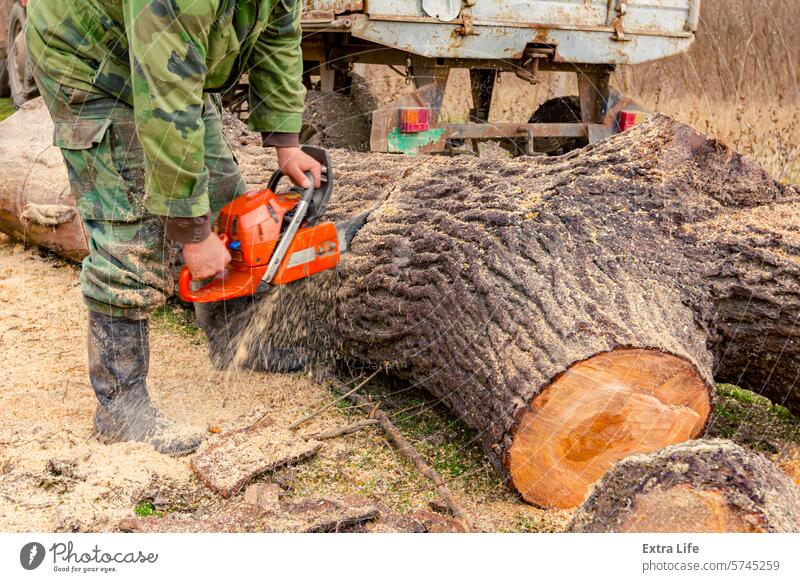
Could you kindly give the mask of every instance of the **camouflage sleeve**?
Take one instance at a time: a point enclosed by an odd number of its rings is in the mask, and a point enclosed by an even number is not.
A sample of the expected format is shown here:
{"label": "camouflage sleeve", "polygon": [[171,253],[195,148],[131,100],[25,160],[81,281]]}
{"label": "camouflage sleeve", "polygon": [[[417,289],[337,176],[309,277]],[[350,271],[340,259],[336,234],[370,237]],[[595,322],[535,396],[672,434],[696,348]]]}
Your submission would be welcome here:
{"label": "camouflage sleeve", "polygon": [[300,132],[304,107],[305,89],[302,83],[303,64],[300,21],[303,3],[299,0],[274,0],[274,5],[267,26],[260,36],[248,61],[250,110],[248,123],[251,130],[266,133],[286,133],[295,134]]}
{"label": "camouflage sleeve", "polygon": [[144,150],[145,166],[146,209],[154,214],[175,217],[198,217],[210,211],[207,189],[208,171],[204,163],[203,87],[207,71],[205,63],[208,44],[208,33],[215,19],[218,0],[123,0],[125,24],[132,70],[133,103],[138,136]]}

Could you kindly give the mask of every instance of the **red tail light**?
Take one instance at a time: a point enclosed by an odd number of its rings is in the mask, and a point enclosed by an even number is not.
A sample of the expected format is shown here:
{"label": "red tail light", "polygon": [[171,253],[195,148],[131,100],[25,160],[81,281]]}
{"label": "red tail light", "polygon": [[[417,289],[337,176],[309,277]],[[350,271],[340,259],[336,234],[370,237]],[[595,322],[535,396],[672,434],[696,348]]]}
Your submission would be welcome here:
{"label": "red tail light", "polygon": [[618,120],[618,126],[619,132],[623,132],[633,126],[643,122],[647,119],[647,113],[642,111],[626,111],[624,110],[619,113]]}
{"label": "red tail light", "polygon": [[430,116],[428,108],[408,108],[400,110],[400,131],[404,133],[414,133],[430,130]]}

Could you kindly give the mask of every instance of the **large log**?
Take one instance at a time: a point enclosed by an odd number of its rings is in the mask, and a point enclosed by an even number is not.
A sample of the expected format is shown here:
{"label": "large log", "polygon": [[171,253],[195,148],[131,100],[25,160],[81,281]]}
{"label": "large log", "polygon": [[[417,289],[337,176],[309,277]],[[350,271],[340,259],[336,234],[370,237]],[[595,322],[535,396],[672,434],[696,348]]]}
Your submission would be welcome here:
{"label": "large log", "polygon": [[718,440],[700,440],[669,447],[651,455],[634,455],[618,463],[597,483],[569,526],[569,532],[800,532],[800,489],[774,465],[761,456],[729,442]]}
{"label": "large log", "polygon": [[82,259],[88,251],[85,232],[77,212],[67,178],[67,171],[59,149],[53,145],[53,125],[43,101],[39,98],[25,104],[21,111],[0,122],[0,230],[17,238],[54,251],[68,259],[76,261]]}
{"label": "large log", "polygon": [[[229,306],[210,343],[217,362],[269,370],[279,349],[295,346],[322,360],[342,357],[386,367],[396,376],[425,387],[476,430],[477,438],[524,498],[539,505],[567,507],[581,503],[589,485],[618,460],[631,453],[652,451],[700,435],[710,412],[713,376],[748,386],[797,411],[800,405],[797,334],[800,206],[796,188],[776,183],[761,169],[718,142],[666,117],[661,118],[573,154],[547,159],[408,158],[335,152],[338,186],[327,216],[335,221],[376,206],[340,268],[278,291],[273,296]],[[264,175],[270,161],[246,147],[239,155],[250,181]]]}
{"label": "large log", "polygon": [[[721,144],[663,116],[649,123],[571,155],[547,159],[416,158],[335,152],[338,187],[327,216],[335,221],[375,207],[340,268],[279,290],[274,296],[228,304],[212,331],[211,352],[216,362],[265,369],[281,363],[274,348],[300,347],[316,359],[348,358],[389,368],[393,374],[426,387],[477,431],[477,438],[526,499],[545,506],[573,506],[581,502],[588,486],[617,460],[633,452],[646,452],[699,435],[709,414],[713,376],[755,389],[795,411],[800,410],[797,328],[800,205],[796,188],[775,183],[764,171]],[[15,133],[0,132],[0,227],[69,255],[81,256],[79,226],[31,228],[23,201],[69,207],[65,176],[49,146],[49,120],[40,109],[14,114]],[[243,137],[235,147],[250,186],[266,181],[275,158]],[[25,185],[32,177],[40,181],[36,189]],[[42,151],[53,159],[42,165]]]}

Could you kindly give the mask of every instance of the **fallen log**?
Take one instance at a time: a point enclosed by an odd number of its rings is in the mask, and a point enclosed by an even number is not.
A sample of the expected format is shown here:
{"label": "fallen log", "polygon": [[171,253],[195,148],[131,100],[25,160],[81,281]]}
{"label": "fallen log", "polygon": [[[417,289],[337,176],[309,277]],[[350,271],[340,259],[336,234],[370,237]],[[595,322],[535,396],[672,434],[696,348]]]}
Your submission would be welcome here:
{"label": "fallen log", "polygon": [[[384,367],[393,375],[424,387],[475,429],[479,441],[525,499],[542,506],[570,507],[581,503],[589,486],[619,459],[636,452],[648,452],[701,435],[712,405],[713,376],[752,388],[797,411],[800,398],[794,379],[800,371],[800,328],[793,325],[800,303],[800,207],[796,188],[776,183],[760,168],[718,142],[666,117],[660,118],[576,153],[549,159],[408,158],[335,152],[338,188],[326,215],[337,221],[376,206],[339,268],[257,299],[246,299],[217,321],[210,348],[217,363],[269,370],[271,353],[293,347],[325,363],[340,357]],[[267,174],[270,160],[251,147],[237,153],[251,182]]]}
{"label": "fallen log", "polygon": [[75,201],[69,187],[66,168],[59,149],[53,145],[53,125],[43,101],[39,98],[25,104],[23,109],[0,123],[0,230],[14,237],[51,250],[73,261],[80,261],[88,252],[85,233],[75,207]]}
{"label": "fallen log", "polygon": [[773,464],[759,455],[726,441],[716,440],[700,440],[669,447],[653,454],[630,456],[616,465],[596,484],[567,529],[577,532],[800,532],[800,489]]}
{"label": "fallen log", "polygon": [[[573,154],[547,159],[412,158],[335,151],[338,187],[326,216],[337,221],[376,207],[339,268],[279,290],[270,296],[230,303],[211,331],[211,354],[217,364],[269,369],[276,348],[298,348],[327,364],[331,358],[351,359],[389,369],[393,375],[424,386],[476,430],[480,443],[526,500],[545,506],[571,507],[581,502],[588,487],[616,461],[631,453],[651,451],[701,434],[710,410],[713,376],[750,388],[800,412],[798,316],[800,305],[800,206],[797,188],[776,183],[764,171],[720,143],[666,117],[660,118]],[[274,156],[242,138],[236,152],[251,188],[264,183],[274,167]],[[49,133],[49,120],[21,111],[31,132]],[[16,175],[18,160],[8,155],[0,165],[2,175]],[[3,211],[19,223],[24,212],[17,202]],[[36,242],[29,228],[13,231]],[[26,160],[39,155],[29,148]]]}

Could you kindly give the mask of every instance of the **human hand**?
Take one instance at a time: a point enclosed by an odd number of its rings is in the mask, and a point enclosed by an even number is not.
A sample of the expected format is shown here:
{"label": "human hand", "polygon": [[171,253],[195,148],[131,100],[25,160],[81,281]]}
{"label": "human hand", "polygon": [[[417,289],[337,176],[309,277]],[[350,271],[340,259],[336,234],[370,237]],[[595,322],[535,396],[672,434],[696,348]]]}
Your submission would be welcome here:
{"label": "human hand", "polygon": [[231,260],[231,256],[223,241],[216,235],[212,234],[201,242],[184,244],[182,251],[185,265],[188,267],[193,279],[197,280],[212,277],[218,273],[222,272]]}
{"label": "human hand", "polygon": [[307,154],[302,151],[300,147],[276,147],[279,168],[285,176],[289,178],[293,183],[302,188],[307,189],[310,185],[305,173],[310,171],[314,178],[314,184],[315,188],[319,188],[321,184],[321,166],[319,162]]}

